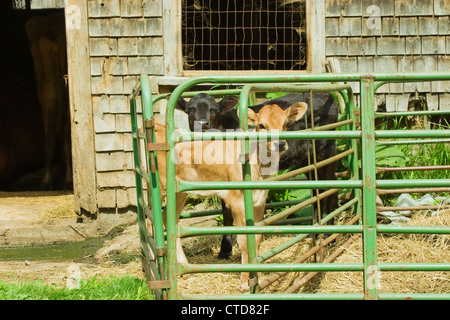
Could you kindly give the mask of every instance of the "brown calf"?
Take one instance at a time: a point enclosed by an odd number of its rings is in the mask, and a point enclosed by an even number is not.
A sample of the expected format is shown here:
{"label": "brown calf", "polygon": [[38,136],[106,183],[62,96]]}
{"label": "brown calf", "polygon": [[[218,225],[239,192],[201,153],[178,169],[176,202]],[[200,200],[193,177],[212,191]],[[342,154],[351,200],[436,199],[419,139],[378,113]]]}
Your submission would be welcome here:
{"label": "brown calf", "polygon": [[[238,160],[240,152],[240,141],[215,141],[196,141],[182,142],[175,145],[176,163],[176,180],[197,181],[243,181],[242,164]],[[306,112],[307,106],[303,101],[293,105],[284,111],[277,105],[266,105],[257,113],[248,108],[248,126],[254,126],[257,130],[261,128],[269,131],[285,131],[288,123],[299,120]],[[222,199],[231,210],[236,226],[246,226],[245,219],[244,198],[242,190],[208,190],[206,191],[195,191],[189,192],[202,197],[216,196]],[[268,174],[262,174],[262,170],[274,164],[261,163],[259,148],[251,148],[250,157],[252,182],[271,176]],[[253,190],[254,223],[261,221],[263,217],[268,190]],[[160,176],[161,196],[164,200],[166,192],[166,165],[165,152],[158,152],[158,164]],[[287,150],[287,141],[275,141],[271,140],[265,147],[268,152],[265,156],[275,155],[277,162],[281,154]],[[237,239],[241,252],[242,264],[248,263],[247,241],[245,235],[238,235]],[[187,193],[177,193],[176,198],[176,207],[177,221],[185,203]],[[156,142],[165,142],[165,126],[156,124]],[[177,239],[177,258],[179,263],[188,263],[182,249],[180,239]],[[241,273],[241,291],[249,291],[248,279],[249,273]],[[256,234],[257,250],[263,236]],[[272,170],[272,176],[277,170]],[[200,156],[198,150],[202,151]]]}

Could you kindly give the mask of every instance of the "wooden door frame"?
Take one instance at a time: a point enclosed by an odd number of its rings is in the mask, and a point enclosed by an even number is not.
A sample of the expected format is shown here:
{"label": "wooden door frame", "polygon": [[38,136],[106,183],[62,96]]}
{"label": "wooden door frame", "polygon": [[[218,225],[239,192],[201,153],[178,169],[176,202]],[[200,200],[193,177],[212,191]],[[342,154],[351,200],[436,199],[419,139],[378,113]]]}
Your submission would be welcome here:
{"label": "wooden door frame", "polygon": [[87,0],[65,0],[64,11],[65,9],[68,76],[71,129],[72,153],[73,182],[75,205],[75,212],[79,215],[83,214],[88,215],[96,215],[98,211],[97,200],[97,195],[94,134],[91,92],[91,83],[89,46],[88,25],[88,13]]}

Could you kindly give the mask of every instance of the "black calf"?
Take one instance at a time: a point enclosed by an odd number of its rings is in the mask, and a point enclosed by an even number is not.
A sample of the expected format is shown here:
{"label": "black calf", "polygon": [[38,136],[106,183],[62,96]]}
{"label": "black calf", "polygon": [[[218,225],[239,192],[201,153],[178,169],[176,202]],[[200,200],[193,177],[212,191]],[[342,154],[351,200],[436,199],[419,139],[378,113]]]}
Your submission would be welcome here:
{"label": "black calf", "polygon": [[[231,107],[233,107],[238,103],[239,99],[234,96],[225,97],[221,101],[217,102],[213,97],[206,93],[200,93],[191,98],[189,102],[187,102],[181,97],[177,100],[176,108],[188,113],[189,125],[191,131],[198,131],[198,129],[205,131],[212,128],[220,129],[221,125],[221,120],[217,118],[217,117],[221,110],[227,110]],[[227,117],[225,114],[221,117]]]}
{"label": "black calf", "polygon": [[[203,131],[213,128],[223,131],[227,129],[239,129],[239,118],[235,107],[239,101],[238,97],[232,96],[226,97],[217,103],[210,95],[203,93],[194,96],[187,104],[181,97],[176,107],[185,111],[189,117],[189,124],[192,131],[199,128]],[[313,159],[313,148],[312,141],[304,140],[288,140],[289,148],[281,157],[279,165],[280,170],[296,167],[302,167],[308,165],[308,158]],[[338,105],[329,93],[314,93],[313,98],[314,124],[316,127],[336,122],[338,117]],[[257,113],[264,105],[277,104],[284,110],[297,102],[305,101],[311,107],[310,94],[292,93],[285,96],[251,107]],[[316,140],[315,145],[317,162],[324,160],[336,154],[335,140]],[[335,180],[336,164],[333,163],[324,167],[317,169],[318,180]],[[229,259],[232,249],[232,235],[223,235],[221,247],[218,257],[222,259]],[[320,201],[320,207],[329,213],[335,210],[337,205],[337,195],[336,193]],[[306,129],[305,118],[310,124],[311,118],[311,111],[309,107],[305,117],[298,121],[288,126],[288,132]],[[233,226],[233,220],[230,209],[222,202],[223,221],[225,226]],[[318,216],[318,207],[314,205],[314,221],[317,222]],[[312,179],[316,178],[312,171]]]}

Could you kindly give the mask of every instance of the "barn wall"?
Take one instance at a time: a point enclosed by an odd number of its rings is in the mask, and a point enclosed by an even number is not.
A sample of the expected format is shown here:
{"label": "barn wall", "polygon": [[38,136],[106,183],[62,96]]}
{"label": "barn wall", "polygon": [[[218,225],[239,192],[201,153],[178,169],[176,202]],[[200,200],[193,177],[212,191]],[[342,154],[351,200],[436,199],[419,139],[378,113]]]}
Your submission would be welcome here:
{"label": "barn wall", "polygon": [[[450,71],[450,2],[446,0],[429,0],[425,1],[413,0],[385,0],[381,1],[365,0],[326,0],[325,26],[326,30],[326,57],[338,59],[342,72],[413,72],[436,71]],[[391,110],[406,110],[408,101],[411,95],[417,91],[426,96],[429,109],[450,108],[450,84],[446,82],[437,82],[432,84],[428,83],[416,84],[392,84],[383,86],[377,91],[381,93],[377,98],[378,102],[386,101],[386,109]],[[355,85],[354,90],[359,93],[359,88]]]}
{"label": "barn wall", "polygon": [[88,6],[90,61],[92,96],[92,102],[94,122],[97,178],[97,200],[99,208],[124,208],[130,205],[136,205],[135,179],[133,171],[132,144],[128,97],[141,74],[163,75],[164,69],[162,27],[162,0],[139,0],[131,1],[109,0],[90,0]]}
{"label": "barn wall", "polygon": [[[177,24],[170,21],[164,21],[163,16],[173,18],[168,6],[163,7],[163,0],[88,0],[89,48],[92,98],[95,137],[97,198],[98,208],[125,208],[136,203],[135,185],[133,168],[131,128],[127,98],[140,74],[147,73],[161,84],[170,77],[156,79],[161,76],[180,76],[168,66],[177,54],[171,50],[169,44],[173,44],[175,35],[169,29]],[[377,72],[450,71],[450,30],[449,21],[450,9],[447,0],[410,1],[328,0],[307,0],[312,4],[322,2],[324,6],[321,12],[324,22],[324,47],[323,58],[335,58],[339,60],[342,72]],[[449,83],[426,84],[394,84],[380,88],[379,102],[386,100],[388,110],[405,109],[410,96],[416,91],[426,95],[429,107],[433,109],[449,107]],[[367,23],[372,14],[366,10],[374,3],[380,8],[380,26],[370,29]],[[159,89],[154,85],[153,90]]]}

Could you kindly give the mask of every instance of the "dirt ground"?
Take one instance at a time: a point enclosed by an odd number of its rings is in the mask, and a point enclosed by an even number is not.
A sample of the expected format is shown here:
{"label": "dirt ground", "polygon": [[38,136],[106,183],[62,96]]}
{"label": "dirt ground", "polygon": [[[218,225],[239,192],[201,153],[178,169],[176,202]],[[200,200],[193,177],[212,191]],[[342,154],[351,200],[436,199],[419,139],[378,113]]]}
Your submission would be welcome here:
{"label": "dirt ground", "polygon": [[[95,276],[101,278],[112,275],[132,275],[145,279],[141,264],[136,213],[132,211],[120,214],[102,214],[95,220],[84,218],[81,223],[73,211],[73,196],[69,193],[10,193],[0,192],[0,247],[43,245],[64,241],[68,242],[83,241],[87,238],[100,237],[104,236],[120,225],[122,231],[110,240],[106,240],[101,248],[92,256],[74,261],[38,261],[21,259],[21,261],[0,261],[0,281],[27,281],[40,280],[45,283],[60,286],[66,286],[74,276],[83,279],[89,279]],[[448,235],[420,237],[413,234],[411,237],[401,236],[388,236],[380,238],[379,249],[380,261],[424,263],[440,263],[448,261]],[[433,273],[422,275],[420,279],[410,279],[407,272],[394,274],[395,278],[393,281],[388,273],[383,273],[383,288],[388,288],[392,292],[415,292],[416,287],[419,291],[435,293],[448,292],[449,276],[448,272]],[[187,293],[202,293],[206,292],[226,294],[239,293],[240,280],[238,274],[198,274],[187,278],[179,279],[180,290]],[[185,252],[192,263],[225,263],[216,259],[220,246],[220,237],[216,235],[214,239],[195,240],[184,244]],[[361,290],[362,285],[351,276],[336,275],[328,273],[305,289],[314,292],[351,292],[354,285],[355,290]],[[450,225],[450,209],[436,214],[425,213],[416,214],[411,221],[413,225],[446,226]],[[299,257],[310,248],[309,240],[294,246],[274,262],[290,262],[293,257]],[[265,252],[286,241],[283,237],[266,237],[260,249]],[[361,248],[349,247],[339,259],[345,260],[355,257],[359,262]],[[213,225],[217,223],[214,217],[189,219],[189,224],[204,225]],[[300,276],[294,273],[272,289],[278,292],[281,286],[290,286]],[[235,244],[231,259],[227,263],[239,263],[240,255]],[[361,245],[361,241],[356,241],[355,246]],[[195,206],[194,210],[202,209]],[[273,290],[268,286],[268,292]],[[412,273],[417,276],[417,272]]]}
{"label": "dirt ground", "polygon": [[110,275],[122,275],[131,274],[139,277],[143,277],[139,255],[139,244],[136,217],[136,213],[131,211],[118,214],[100,214],[97,219],[79,218],[73,210],[73,196],[68,192],[0,192],[0,247],[17,247],[43,245],[68,242],[83,241],[87,238],[103,237],[119,226],[126,229],[117,236],[104,242],[103,246],[96,254],[85,261],[81,259],[74,261],[30,261],[26,260],[18,261],[0,261],[0,280],[8,282],[13,281],[27,281],[40,280],[48,284],[65,285],[69,278],[75,275],[83,279],[88,279],[94,276],[103,277]]}

